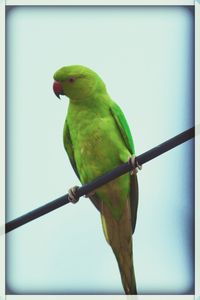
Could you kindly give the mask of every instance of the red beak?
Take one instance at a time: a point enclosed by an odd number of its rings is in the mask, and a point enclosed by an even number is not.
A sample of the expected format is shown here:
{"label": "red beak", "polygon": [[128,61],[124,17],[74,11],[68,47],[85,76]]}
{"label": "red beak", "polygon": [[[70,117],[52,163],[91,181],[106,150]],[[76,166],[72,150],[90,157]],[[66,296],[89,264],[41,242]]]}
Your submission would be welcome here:
{"label": "red beak", "polygon": [[53,90],[56,96],[60,99],[60,95],[64,95],[64,94],[61,83],[58,81],[54,81],[53,86]]}

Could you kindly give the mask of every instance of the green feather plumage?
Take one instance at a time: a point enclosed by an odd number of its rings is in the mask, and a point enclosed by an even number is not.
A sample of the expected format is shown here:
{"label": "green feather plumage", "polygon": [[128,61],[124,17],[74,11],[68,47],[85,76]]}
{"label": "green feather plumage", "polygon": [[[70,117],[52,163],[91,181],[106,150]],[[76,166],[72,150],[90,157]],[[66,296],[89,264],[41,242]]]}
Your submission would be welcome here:
{"label": "green feather plumage", "polygon": [[[64,145],[74,170],[82,183],[87,183],[99,176],[113,169],[122,163],[127,161],[130,156],[135,154],[134,145],[129,127],[123,113],[117,104],[111,99],[106,90],[105,84],[97,74],[89,69],[81,66],[63,67],[55,73],[54,78],[62,84],[63,91],[70,99],[67,115],[65,122],[63,134]],[[126,174],[122,176],[96,190],[94,197],[90,199],[97,201],[102,218],[102,223],[106,239],[111,246],[114,252],[118,262],[124,288],[127,294],[136,293],[136,289],[134,273],[132,262],[132,249],[131,234],[135,227],[137,211],[138,193],[137,179],[136,175]],[[78,80],[73,86],[67,81],[70,76]],[[123,233],[112,232],[115,230]],[[122,245],[127,242],[127,247]]]}

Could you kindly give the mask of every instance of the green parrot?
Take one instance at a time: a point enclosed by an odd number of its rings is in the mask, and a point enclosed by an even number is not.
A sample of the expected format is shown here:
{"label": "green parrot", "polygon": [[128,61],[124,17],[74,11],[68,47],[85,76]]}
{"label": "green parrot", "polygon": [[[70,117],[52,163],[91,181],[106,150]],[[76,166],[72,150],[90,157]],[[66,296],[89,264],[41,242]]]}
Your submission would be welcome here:
{"label": "green parrot", "polygon": [[[95,72],[88,68],[80,65],[73,65],[71,66],[64,66],[55,72],[53,88],[56,96],[64,95],[69,98],[69,103],[67,115],[64,126],[63,139],[65,148],[72,166],[81,183],[85,184],[125,162],[135,153],[134,146],[130,130],[124,115],[119,106],[112,100],[107,91],[103,81]],[[92,202],[99,211],[101,216],[103,231],[107,242],[111,246],[117,260],[124,290],[126,294],[137,294],[135,275],[133,265],[132,242],[132,235],[135,229],[138,201],[138,185],[136,172],[132,172],[124,175],[106,184],[92,192],[88,196]],[[70,190],[71,200],[75,202],[73,198],[76,186]]]}

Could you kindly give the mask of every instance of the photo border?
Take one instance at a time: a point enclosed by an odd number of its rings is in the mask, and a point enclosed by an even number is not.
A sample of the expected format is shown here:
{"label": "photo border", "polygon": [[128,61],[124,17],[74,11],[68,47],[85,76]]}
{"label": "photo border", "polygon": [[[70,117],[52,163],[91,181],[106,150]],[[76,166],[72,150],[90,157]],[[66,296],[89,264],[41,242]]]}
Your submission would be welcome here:
{"label": "photo border", "polygon": [[[200,193],[200,189],[198,185],[200,181],[200,125],[199,127],[200,121],[200,0],[123,0],[56,0],[0,0],[0,39],[1,43],[0,52],[0,128],[0,143],[1,147],[0,156],[0,232],[0,300],[48,300],[67,300],[72,299],[76,300],[97,299],[112,300],[110,299],[123,300],[127,299],[140,300],[200,300],[200,229],[199,231],[200,225],[200,203],[199,199]],[[195,295],[139,295],[135,296],[119,295],[35,295],[6,295],[5,292],[5,176],[5,159],[6,155],[5,150],[5,74],[6,71],[5,66],[5,42],[6,36],[5,32],[6,10],[6,6],[62,6],[60,5],[69,6],[139,6],[194,6],[195,37]]]}

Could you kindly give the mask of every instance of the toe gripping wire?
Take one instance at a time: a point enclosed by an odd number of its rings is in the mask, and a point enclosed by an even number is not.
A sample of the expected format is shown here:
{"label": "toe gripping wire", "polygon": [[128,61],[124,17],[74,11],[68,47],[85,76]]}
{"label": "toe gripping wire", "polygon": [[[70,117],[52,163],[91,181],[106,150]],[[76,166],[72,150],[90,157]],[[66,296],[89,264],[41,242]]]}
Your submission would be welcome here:
{"label": "toe gripping wire", "polygon": [[140,169],[141,171],[142,169],[142,165],[139,164],[137,158],[135,156],[131,156],[128,161],[129,164],[132,168],[130,172],[131,175],[136,175]]}
{"label": "toe gripping wire", "polygon": [[74,204],[78,202],[80,197],[78,193],[78,191],[80,187],[79,186],[75,186],[71,188],[68,190],[68,198],[69,202],[73,203]]}

